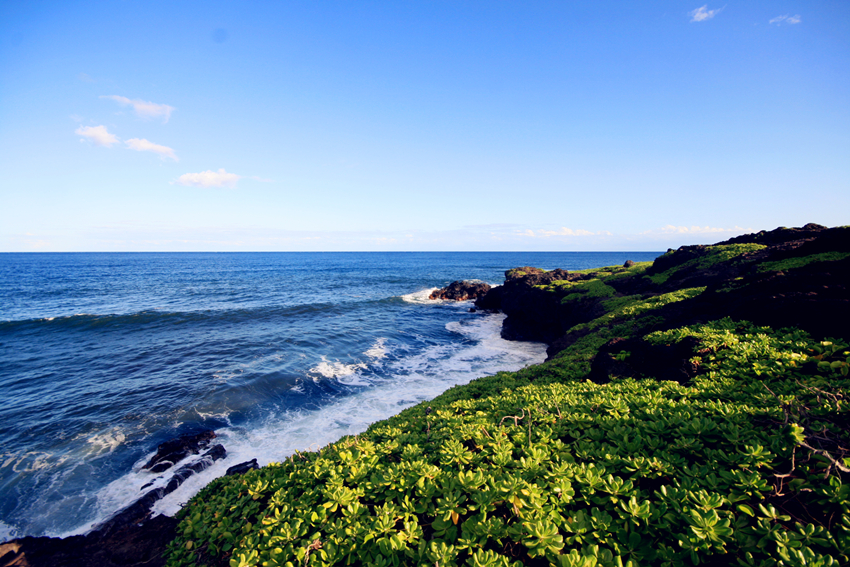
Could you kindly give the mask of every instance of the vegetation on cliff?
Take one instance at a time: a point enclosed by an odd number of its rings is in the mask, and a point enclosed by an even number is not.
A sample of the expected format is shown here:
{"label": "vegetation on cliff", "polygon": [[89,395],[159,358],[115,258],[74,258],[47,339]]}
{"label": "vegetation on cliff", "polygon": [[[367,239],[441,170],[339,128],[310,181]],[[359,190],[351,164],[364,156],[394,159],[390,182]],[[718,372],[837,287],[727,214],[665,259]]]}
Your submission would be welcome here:
{"label": "vegetation on cliff", "polygon": [[[220,478],[192,499],[181,513],[178,536],[170,546],[169,565],[291,566],[318,565],[553,565],[559,567],[666,565],[834,565],[850,563],[850,348],[846,323],[816,325],[823,310],[839,320],[848,314],[849,230],[808,226],[702,247],[686,247],[662,256],[655,263],[569,273],[521,267],[506,274],[507,284],[490,299],[515,318],[518,304],[545,316],[553,347],[548,362],[518,371],[481,378],[371,426],[367,432],[243,475]],[[521,332],[529,318],[508,332]]]}

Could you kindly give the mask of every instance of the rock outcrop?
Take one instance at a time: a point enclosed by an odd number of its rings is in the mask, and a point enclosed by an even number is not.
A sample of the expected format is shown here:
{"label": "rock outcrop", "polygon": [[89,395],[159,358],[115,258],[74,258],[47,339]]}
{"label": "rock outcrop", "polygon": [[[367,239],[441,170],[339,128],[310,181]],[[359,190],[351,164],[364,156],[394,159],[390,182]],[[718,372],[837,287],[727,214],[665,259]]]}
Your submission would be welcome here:
{"label": "rock outcrop", "polygon": [[[592,331],[584,325],[609,312],[611,300],[630,297],[647,300],[684,289],[705,288],[704,292],[690,298],[661,306],[644,317],[652,317],[653,330],[661,330],[728,317],[778,328],[790,326],[798,327],[817,336],[850,338],[850,227],[827,228],[814,223],[798,228],[783,228],[744,235],[712,245],[684,246],[660,256],[649,268],[630,262],[603,277],[594,272],[570,273],[564,270],[543,271],[529,266],[506,271],[505,285],[494,288],[475,302],[478,308],[504,311],[507,316],[503,324],[502,337],[511,340],[533,340],[549,343],[549,358]],[[574,285],[592,281],[599,283],[596,291]]]}
{"label": "rock outcrop", "polygon": [[465,281],[454,281],[447,287],[437,290],[430,294],[429,299],[434,300],[438,299],[459,301],[472,300],[484,295],[492,288],[488,284],[479,282],[473,282]]}
{"label": "rock outcrop", "polygon": [[141,468],[156,473],[163,472],[181,460],[191,454],[198,454],[210,444],[211,440],[215,438],[215,433],[212,431],[205,431],[200,433],[184,435],[165,442],[159,445],[156,454]]}

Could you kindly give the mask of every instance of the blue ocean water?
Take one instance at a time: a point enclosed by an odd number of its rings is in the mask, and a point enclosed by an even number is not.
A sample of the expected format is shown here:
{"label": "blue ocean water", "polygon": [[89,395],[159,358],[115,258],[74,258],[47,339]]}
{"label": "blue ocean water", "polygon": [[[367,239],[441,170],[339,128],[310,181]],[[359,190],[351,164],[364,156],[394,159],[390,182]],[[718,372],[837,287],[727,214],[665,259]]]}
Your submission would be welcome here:
{"label": "blue ocean water", "polygon": [[155,511],[171,515],[201,487],[234,464],[256,457],[261,465],[282,460],[297,450],[315,449],[463,382],[501,370],[517,369],[545,359],[545,345],[501,340],[501,314],[468,313],[469,302],[428,301],[429,291],[458,279],[475,279],[499,285],[506,269],[524,265],[571,270],[655,259],[657,252],[463,253],[132,253],[0,254],[0,479],[0,541],[25,535],[63,536],[87,531],[139,497],[141,487],[155,475],[139,469],[160,443],[177,435],[214,429],[229,456],[191,479],[156,505]]}

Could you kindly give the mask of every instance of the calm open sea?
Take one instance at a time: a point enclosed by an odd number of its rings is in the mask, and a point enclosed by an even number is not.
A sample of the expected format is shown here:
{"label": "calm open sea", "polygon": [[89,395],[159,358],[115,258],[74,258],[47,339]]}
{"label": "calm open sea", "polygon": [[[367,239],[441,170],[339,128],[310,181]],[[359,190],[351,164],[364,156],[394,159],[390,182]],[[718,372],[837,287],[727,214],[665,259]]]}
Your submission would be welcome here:
{"label": "calm open sea", "polygon": [[546,357],[544,344],[508,342],[499,337],[502,315],[467,313],[471,304],[427,300],[430,291],[459,278],[501,284],[505,270],[518,266],[577,269],[655,259],[657,253],[612,252],[608,253],[128,253],[0,254],[0,484],[0,541],[27,535],[67,535],[88,530],[140,496],[140,488],[155,475],[139,469],[160,443],[177,435],[214,429],[229,455],[187,482],[156,505],[157,512],[172,514],[201,487],[234,464],[256,457],[261,465],[282,460],[297,450],[315,449],[471,379],[540,362]]}

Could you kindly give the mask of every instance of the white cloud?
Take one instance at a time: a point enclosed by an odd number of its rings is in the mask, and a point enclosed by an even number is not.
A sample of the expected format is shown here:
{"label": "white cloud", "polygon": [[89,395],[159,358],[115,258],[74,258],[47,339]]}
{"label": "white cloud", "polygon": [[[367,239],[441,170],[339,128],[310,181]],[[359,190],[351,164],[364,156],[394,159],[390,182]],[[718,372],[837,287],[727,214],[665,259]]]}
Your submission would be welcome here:
{"label": "white cloud", "polygon": [[97,145],[102,146],[109,147],[118,142],[118,138],[114,135],[108,132],[106,127],[102,125],[92,127],[86,126],[82,126],[75,130],[75,133],[88,139]]}
{"label": "white cloud", "polygon": [[166,104],[158,104],[151,102],[147,102],[140,99],[132,100],[126,97],[115,95],[104,95],[99,98],[105,98],[114,100],[123,106],[132,106],[137,115],[144,118],[149,118],[163,116],[163,122],[168,122],[171,113],[175,108]]}
{"label": "white cloud", "polygon": [[799,14],[792,16],[787,15],[778,16],[768,21],[770,25],[775,23],[778,26],[783,23],[792,24],[797,24],[801,22],[801,17]]}
{"label": "white cloud", "polygon": [[551,236],[582,236],[593,235],[594,233],[586,230],[580,229],[574,230],[563,226],[560,230],[554,231],[550,231],[542,230],[538,231],[539,235],[548,237]]}
{"label": "white cloud", "polygon": [[723,9],[721,8],[713,10],[707,10],[707,4],[701,7],[690,12],[689,13],[692,19],[689,21],[694,22],[699,22],[707,20],[712,18],[720,12]]}
{"label": "white cloud", "polygon": [[207,188],[212,187],[225,187],[234,188],[241,176],[233,173],[228,173],[222,168],[216,172],[211,170],[195,173],[187,173],[180,176],[176,182],[181,185],[187,186]]}
{"label": "white cloud", "polygon": [[667,225],[659,229],[645,231],[640,234],[705,234],[731,232],[742,233],[753,229],[747,229],[737,226],[733,228],[724,228],[705,226],[706,227],[694,226],[681,226]]}
{"label": "white cloud", "polygon": [[545,238],[561,236],[590,236],[611,235],[611,233],[607,231],[594,232],[582,229],[573,229],[565,227],[562,227],[558,230],[539,230],[535,231],[530,229],[521,232],[517,232],[516,235],[521,236],[526,236],[534,238]]}
{"label": "white cloud", "polygon": [[172,148],[171,148],[153,143],[145,139],[134,138],[125,141],[125,143],[128,149],[139,151],[147,151],[155,153],[159,155],[161,159],[169,158],[175,161],[179,161]]}

